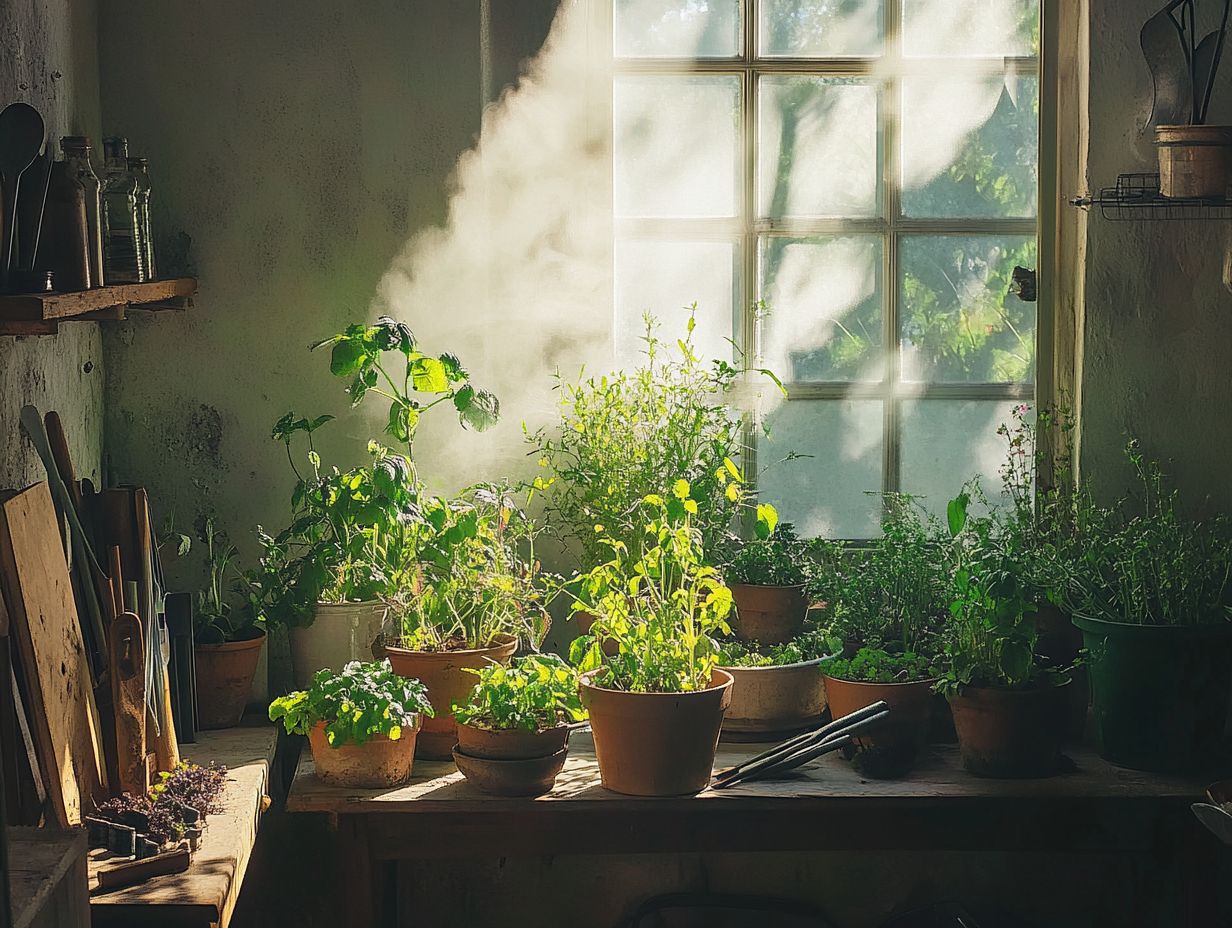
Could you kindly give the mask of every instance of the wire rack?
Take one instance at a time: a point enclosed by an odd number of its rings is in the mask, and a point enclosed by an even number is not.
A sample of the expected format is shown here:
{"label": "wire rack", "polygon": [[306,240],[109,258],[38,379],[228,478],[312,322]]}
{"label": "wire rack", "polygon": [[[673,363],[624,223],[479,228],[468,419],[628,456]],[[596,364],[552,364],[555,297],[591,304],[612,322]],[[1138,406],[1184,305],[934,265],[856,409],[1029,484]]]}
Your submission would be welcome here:
{"label": "wire rack", "polygon": [[1232,219],[1232,200],[1225,198],[1182,198],[1166,197],[1161,194],[1159,173],[1127,173],[1119,175],[1115,186],[1102,188],[1097,194],[1075,197],[1070,200],[1071,205],[1084,208],[1094,206],[1099,208],[1103,218],[1113,221],[1208,220]]}

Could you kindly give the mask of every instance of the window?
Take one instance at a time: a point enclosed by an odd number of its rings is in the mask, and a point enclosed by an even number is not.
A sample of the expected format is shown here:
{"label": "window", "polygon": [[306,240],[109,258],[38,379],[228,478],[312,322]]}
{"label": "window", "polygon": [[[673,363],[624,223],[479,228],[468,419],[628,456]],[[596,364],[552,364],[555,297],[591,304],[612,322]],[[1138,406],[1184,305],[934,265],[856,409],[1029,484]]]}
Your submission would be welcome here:
{"label": "window", "polygon": [[[995,430],[1013,402],[1033,400],[1036,363],[1036,306],[1009,294],[1013,267],[1036,267],[1039,77],[1039,3],[1028,0],[613,0],[614,75],[615,329],[632,346],[642,312],[652,307],[671,333],[669,308],[699,302],[703,348],[721,352],[727,335],[785,377],[791,398],[764,414],[770,434],[753,448],[762,493],[805,533],[864,539],[878,533],[879,490],[923,494],[927,507],[940,512],[966,476],[979,473],[995,481],[1002,447]],[[786,451],[812,456],[777,465]]]}

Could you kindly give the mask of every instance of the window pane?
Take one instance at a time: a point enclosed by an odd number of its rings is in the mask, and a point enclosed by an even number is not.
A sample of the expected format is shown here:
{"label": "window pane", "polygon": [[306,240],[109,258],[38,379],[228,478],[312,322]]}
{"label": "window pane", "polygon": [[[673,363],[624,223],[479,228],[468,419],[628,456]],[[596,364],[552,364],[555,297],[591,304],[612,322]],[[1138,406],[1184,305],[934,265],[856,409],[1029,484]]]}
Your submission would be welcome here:
{"label": "window pane", "polygon": [[956,496],[966,481],[978,475],[987,498],[995,505],[1001,500],[1000,468],[1006,457],[1007,442],[995,432],[1001,424],[1012,422],[1013,401],[962,401],[921,399],[904,401],[900,407],[902,488],[904,492],[922,496],[925,508],[944,520],[947,502]]}
{"label": "window pane", "polygon": [[614,7],[615,54],[619,57],[661,57],[690,58],[735,57],[740,50],[740,29],[739,0],[615,0]]}
{"label": "window pane", "polygon": [[758,159],[759,213],[764,217],[865,217],[879,212],[878,93],[876,86],[862,79],[779,76],[765,76],[759,80]]}
{"label": "window pane", "polygon": [[683,218],[728,217],[736,215],[740,79],[733,76],[708,77],[656,77],[619,79],[614,88],[615,155],[614,182],[617,215],[628,217]]}
{"label": "window pane", "polygon": [[904,79],[902,139],[903,185],[902,204],[904,215],[919,217],[1030,217],[1036,214],[1038,135],[1038,79],[1031,76],[1005,81],[999,76],[942,79]]}
{"label": "window pane", "polygon": [[686,335],[687,307],[696,302],[698,306],[694,343],[698,354],[705,358],[732,358],[732,349],[726,338],[733,337],[733,302],[736,285],[734,244],[723,242],[677,242],[636,240],[617,243],[615,254],[615,280],[616,300],[615,340],[620,363],[627,363],[637,358],[645,345],[639,338],[644,334],[643,314],[650,312],[660,321],[659,336],[672,344]]}
{"label": "window pane", "polygon": [[[776,506],[782,520],[794,522],[801,535],[847,538],[872,538],[879,532],[883,424],[881,400],[791,400],[782,403],[764,418],[771,435],[758,439],[759,498]],[[812,457],[783,460],[789,452]]]}
{"label": "window pane", "polygon": [[879,54],[883,48],[883,5],[881,0],[762,0],[759,29],[760,54],[769,57],[819,57],[870,56]]}
{"label": "window pane", "polygon": [[760,244],[760,295],[769,310],[763,324],[762,354],[769,367],[788,381],[829,381],[880,380],[883,376],[882,238],[876,234],[803,238],[764,236]]}
{"label": "window pane", "polygon": [[907,55],[930,56],[1026,56],[1039,54],[1039,0],[904,0],[904,50]]}
{"label": "window pane", "polygon": [[1014,266],[1036,267],[1036,245],[1034,237],[974,235],[912,236],[900,240],[902,372],[905,380],[956,382],[1034,382],[1035,303],[1024,302],[1009,292]]}

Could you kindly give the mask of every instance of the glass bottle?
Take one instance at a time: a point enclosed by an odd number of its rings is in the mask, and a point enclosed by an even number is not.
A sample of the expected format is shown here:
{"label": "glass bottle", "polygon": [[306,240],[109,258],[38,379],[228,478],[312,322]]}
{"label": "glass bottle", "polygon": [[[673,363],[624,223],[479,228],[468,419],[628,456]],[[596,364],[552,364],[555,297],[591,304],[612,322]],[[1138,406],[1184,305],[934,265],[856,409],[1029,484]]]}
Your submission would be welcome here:
{"label": "glass bottle", "polygon": [[137,204],[137,180],[128,167],[127,139],[118,137],[104,139],[105,158],[102,197],[105,235],[104,240],[105,273],[108,283],[131,283],[144,281],[144,264],[139,235],[140,223]]}
{"label": "glass bottle", "polygon": [[151,219],[151,184],[148,159],[143,157],[128,158],[128,165],[136,180],[137,211],[139,220],[138,237],[143,258],[145,280],[156,280],[157,276],[155,263]]}
{"label": "glass bottle", "polygon": [[92,287],[104,286],[105,280],[103,237],[103,218],[101,198],[101,183],[91,164],[91,146],[88,136],[66,136],[61,139],[61,148],[71,172],[84,189],[89,257],[89,280]]}

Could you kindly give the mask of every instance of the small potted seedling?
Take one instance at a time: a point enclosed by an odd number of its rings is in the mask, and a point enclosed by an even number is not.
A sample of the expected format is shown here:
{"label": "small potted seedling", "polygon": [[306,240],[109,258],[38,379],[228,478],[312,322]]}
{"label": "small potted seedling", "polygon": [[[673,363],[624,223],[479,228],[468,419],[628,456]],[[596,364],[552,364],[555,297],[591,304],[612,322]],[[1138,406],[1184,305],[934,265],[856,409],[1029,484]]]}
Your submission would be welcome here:
{"label": "small potted seedling", "polygon": [[726,558],[722,568],[724,580],[732,592],[735,609],[731,624],[734,636],[742,642],[756,642],[763,646],[779,645],[791,640],[803,631],[809,603],[806,594],[808,555],[807,545],[798,539],[791,524],[786,523],[776,528],[773,518],[759,522],[765,535],[737,544],[734,551]]}
{"label": "small potted seedling", "polygon": [[453,752],[459,770],[482,790],[500,795],[539,795],[550,790],[566,759],[569,735],[587,716],[579,697],[579,673],[556,654],[533,654],[514,659],[507,667],[496,662],[478,670],[468,671],[479,678],[465,702],[452,706],[458,725],[458,743]]}
{"label": "small potted seedling", "polygon": [[411,776],[416,740],[423,716],[433,715],[423,683],[394,674],[387,660],[367,663],[352,661],[339,672],[320,670],[307,691],[298,691],[274,700],[268,709],[271,721],[282,720],[287,733],[307,735],[317,776],[330,785],[365,788],[395,787],[407,781]]}
{"label": "small potted seedling", "polygon": [[738,741],[769,740],[798,732],[817,723],[827,705],[824,681],[821,671],[822,661],[833,654],[834,644],[821,630],[809,629],[788,642],[767,648],[734,640],[723,641],[720,646],[719,667],[733,676],[732,699],[723,722],[723,739]]}

